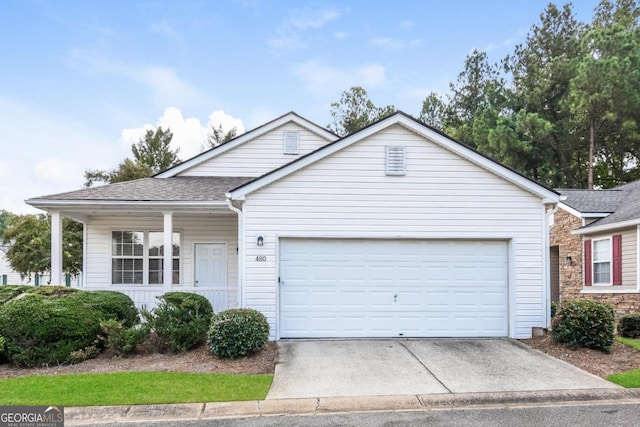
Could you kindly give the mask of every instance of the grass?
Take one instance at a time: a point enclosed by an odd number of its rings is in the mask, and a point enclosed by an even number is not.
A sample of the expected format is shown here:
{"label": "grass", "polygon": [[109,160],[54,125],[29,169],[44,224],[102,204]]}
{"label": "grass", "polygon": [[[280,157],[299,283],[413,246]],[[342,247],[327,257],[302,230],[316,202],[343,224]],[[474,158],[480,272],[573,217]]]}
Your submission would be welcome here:
{"label": "grass", "polygon": [[[627,371],[612,374],[606,377],[607,380],[626,388],[640,388],[640,369],[633,370]],[[627,338],[617,336],[616,341],[640,351],[640,339]]]}
{"label": "grass", "polygon": [[621,372],[610,375],[606,377],[607,380],[614,383],[626,388],[640,388],[640,369],[636,369],[634,370]]}
{"label": "grass", "polygon": [[619,342],[635,349],[639,351],[640,351],[640,339],[628,338],[618,336],[616,339]]}
{"label": "grass", "polygon": [[265,398],[274,376],[266,374],[258,375],[214,374],[164,372],[119,372],[115,373],[30,376],[0,380],[0,405],[95,406],[152,404],[186,403],[255,400],[261,400]]}

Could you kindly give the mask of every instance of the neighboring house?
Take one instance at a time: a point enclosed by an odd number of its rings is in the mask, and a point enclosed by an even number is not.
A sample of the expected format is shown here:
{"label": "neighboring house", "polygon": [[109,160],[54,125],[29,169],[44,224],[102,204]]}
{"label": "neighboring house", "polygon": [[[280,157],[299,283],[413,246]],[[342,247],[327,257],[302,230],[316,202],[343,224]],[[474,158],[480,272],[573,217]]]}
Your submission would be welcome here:
{"label": "neighboring house", "polygon": [[13,270],[6,255],[9,247],[5,245],[0,245],[0,285],[14,285],[27,284],[29,278],[25,277],[23,278],[19,273]]}
{"label": "neighboring house", "polygon": [[153,307],[156,296],[172,289],[193,292],[209,297],[216,311],[239,306],[255,308],[265,314],[271,326],[271,338],[342,337],[531,337],[532,328],[549,326],[548,210],[557,205],[560,195],[457,142],[402,113],[396,113],[343,139],[291,112],[151,178],[29,199],[27,203],[52,213],[52,278],[60,277],[61,216],[68,216],[85,224],[84,288],[89,289],[114,289],[130,294],[139,306]]}
{"label": "neighboring house", "polygon": [[553,222],[550,228],[551,287],[552,300],[559,301],[583,297],[612,303],[617,315],[640,310],[640,293],[638,235],[640,231],[640,180],[608,190],[584,190],[564,189],[558,190],[565,199],[560,204],[553,216]]}

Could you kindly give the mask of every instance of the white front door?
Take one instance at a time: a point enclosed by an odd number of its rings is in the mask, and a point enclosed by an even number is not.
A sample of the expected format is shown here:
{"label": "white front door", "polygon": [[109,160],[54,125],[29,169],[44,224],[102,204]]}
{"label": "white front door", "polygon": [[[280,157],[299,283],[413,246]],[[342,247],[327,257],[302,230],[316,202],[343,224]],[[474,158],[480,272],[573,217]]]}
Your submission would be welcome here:
{"label": "white front door", "polygon": [[214,287],[227,288],[227,279],[226,244],[208,244],[195,244],[195,286],[200,287]]}

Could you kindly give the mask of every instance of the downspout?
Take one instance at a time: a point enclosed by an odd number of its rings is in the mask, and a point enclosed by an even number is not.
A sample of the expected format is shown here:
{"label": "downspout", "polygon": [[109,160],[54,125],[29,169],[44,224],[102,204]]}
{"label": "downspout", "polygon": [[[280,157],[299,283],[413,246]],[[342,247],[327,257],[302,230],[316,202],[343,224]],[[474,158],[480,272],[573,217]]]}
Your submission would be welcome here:
{"label": "downspout", "polygon": [[238,274],[237,272],[238,280],[238,299],[237,303],[239,308],[244,307],[244,297],[243,293],[244,275],[244,256],[245,252],[244,243],[244,219],[242,209],[234,206],[230,193],[226,193],[227,200],[227,204],[230,210],[234,212],[238,215],[238,247],[237,251],[238,261]]}
{"label": "downspout", "polygon": [[551,297],[550,288],[551,282],[550,259],[549,251],[550,245],[550,233],[549,229],[550,225],[550,217],[558,211],[559,207],[558,203],[552,204],[552,209],[546,210],[545,215],[544,240],[546,248],[543,252],[544,274],[546,284],[543,286],[545,306],[545,317],[546,329],[550,329],[551,325],[551,303],[550,299]]}

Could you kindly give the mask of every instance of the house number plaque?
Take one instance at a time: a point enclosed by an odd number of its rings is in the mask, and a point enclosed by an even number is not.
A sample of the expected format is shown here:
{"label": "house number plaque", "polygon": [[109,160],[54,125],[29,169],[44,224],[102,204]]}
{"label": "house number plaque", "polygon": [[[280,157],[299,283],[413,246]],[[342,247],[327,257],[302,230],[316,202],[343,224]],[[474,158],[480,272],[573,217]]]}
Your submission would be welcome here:
{"label": "house number plaque", "polygon": [[255,261],[258,262],[266,262],[267,260],[267,256],[256,256]]}

